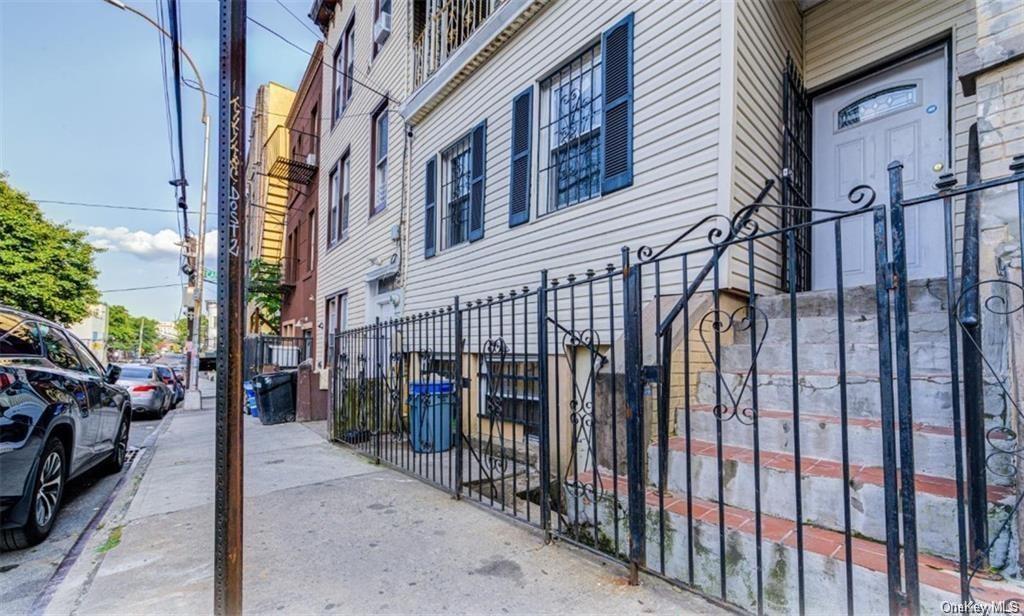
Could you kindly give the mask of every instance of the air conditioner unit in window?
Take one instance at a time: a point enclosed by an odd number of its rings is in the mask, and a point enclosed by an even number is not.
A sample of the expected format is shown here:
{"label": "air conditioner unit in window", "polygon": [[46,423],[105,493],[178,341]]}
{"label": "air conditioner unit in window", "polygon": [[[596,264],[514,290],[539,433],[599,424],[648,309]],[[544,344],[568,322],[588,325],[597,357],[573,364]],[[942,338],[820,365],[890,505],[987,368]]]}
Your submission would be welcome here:
{"label": "air conditioner unit in window", "polygon": [[392,25],[392,17],[390,13],[386,12],[382,12],[379,16],[374,24],[373,32],[374,42],[378,45],[383,45],[391,33]]}
{"label": "air conditioner unit in window", "polygon": [[306,156],[306,164],[313,167],[317,166],[317,153],[308,153]]}

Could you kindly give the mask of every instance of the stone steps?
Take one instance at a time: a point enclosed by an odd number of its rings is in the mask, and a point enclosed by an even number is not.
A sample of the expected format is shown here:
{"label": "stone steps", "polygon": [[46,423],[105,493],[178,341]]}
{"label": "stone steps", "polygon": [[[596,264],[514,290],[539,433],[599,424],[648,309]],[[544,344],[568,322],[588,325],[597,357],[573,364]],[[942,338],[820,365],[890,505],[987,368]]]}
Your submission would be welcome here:
{"label": "stone steps", "polygon": [[[712,596],[721,597],[720,562],[725,560],[726,600],[752,611],[757,609],[757,531],[760,526],[764,607],[767,614],[792,614],[798,610],[798,563],[795,522],[763,513],[759,520],[750,510],[726,505],[720,517],[718,503],[695,497],[687,499],[684,492],[664,492],[664,569],[661,565],[661,518],[657,513],[660,500],[658,491],[649,488],[645,495],[647,510],[645,530],[647,568],[687,583],[691,580],[688,558],[692,524],[693,586]],[[803,564],[806,613],[832,613],[845,610],[847,589],[845,536],[841,533],[804,524],[803,529]],[[855,613],[888,613],[885,543],[852,536],[853,590]],[[596,487],[567,497],[581,500],[579,522],[597,527],[605,537],[613,532],[613,509],[626,510],[627,481],[621,477],[616,486],[619,496],[615,503],[611,474],[589,474],[580,478]],[[959,602],[959,578],[955,561],[921,553],[919,560],[922,606],[942,605],[942,601]],[[1002,601],[1023,596],[1016,586],[978,575],[971,582],[972,596],[978,601]],[[598,520],[593,520],[593,502],[596,498]],[[620,536],[628,538],[628,528],[619,528]],[[724,532],[725,554],[721,554],[720,541]]]}
{"label": "stone steps", "polygon": [[[954,445],[953,432],[950,427],[919,423],[914,426],[915,469],[922,474],[948,478],[954,478]],[[839,415],[800,413],[801,454],[815,458],[842,460],[842,428]],[[881,421],[877,419],[851,418],[847,420],[847,439],[850,465],[881,465],[882,457]],[[793,413],[789,410],[761,408],[758,413],[758,444],[761,449],[773,451],[791,451],[793,447]],[[695,405],[690,408],[690,434],[693,439],[711,442],[715,441],[719,422],[711,405]],[[724,445],[754,448],[754,429],[749,418],[739,421],[735,418],[720,421]],[[1004,463],[1003,475],[989,472],[989,482],[1001,485],[1011,484],[1012,469],[1004,464],[1009,461],[1004,455],[991,459],[992,464]],[[682,438],[685,434],[685,417],[679,417],[676,434]],[[991,438],[999,438],[1001,433],[993,433]],[[1007,442],[1004,448],[1009,448],[1012,444]]]}
{"label": "stone steps", "polygon": [[[932,343],[948,346],[948,315],[944,312],[912,313],[908,319],[910,343]],[[796,338],[798,346],[809,343],[826,343],[837,344],[839,331],[837,315],[806,315],[798,313]],[[793,338],[789,316],[766,319],[760,314],[757,323],[757,338],[762,345],[784,344],[788,346]],[[844,319],[844,335],[847,342],[878,344],[877,320],[874,314],[855,316],[847,314]],[[734,336],[734,345],[750,347],[750,329],[736,329]],[[704,334],[709,348],[713,345],[712,335]]]}
{"label": "stone steps", "polygon": [[[718,479],[720,472],[723,479],[723,496],[725,504],[751,511],[755,509],[755,468],[760,471],[761,508],[764,513],[786,520],[796,520],[796,498],[795,479],[798,461],[792,453],[762,449],[756,458],[753,449],[723,444],[720,460],[715,442],[673,437],[668,441],[668,467],[666,490],[685,494],[688,458],[693,496],[712,502],[718,502]],[[953,479],[917,473],[915,482],[919,550],[949,558],[957,557],[956,486]],[[812,457],[801,451],[799,470],[801,490],[802,521],[813,526],[841,532],[845,527],[843,507],[844,464],[833,459]],[[885,541],[884,477],[880,460],[871,465],[849,464],[849,499],[851,506],[851,530],[859,536],[880,541]],[[1013,499],[1012,489],[989,485],[990,512],[989,520],[993,534],[997,531]],[[658,446],[654,444],[648,448],[648,478],[652,484],[659,485],[658,468]]]}
{"label": "stone steps", "polygon": [[[912,280],[908,282],[909,311],[912,315],[916,313],[939,312],[944,313],[946,306],[946,286],[944,278],[929,280]],[[796,294],[796,313],[798,318],[827,316],[833,318],[837,315],[838,301],[835,290],[801,292]],[[858,315],[874,317],[877,313],[876,289],[873,284],[855,287],[848,287],[843,289],[843,310],[848,319]],[[789,318],[792,304],[789,294],[782,294],[757,297],[756,306],[770,318]]]}
{"label": "stone steps", "polygon": [[[911,394],[914,421],[935,426],[952,426],[952,388],[950,374],[911,374]],[[840,380],[838,371],[801,371],[795,383],[801,412],[839,417],[841,412]],[[878,374],[846,371],[847,412],[850,418],[880,419],[880,387]],[[782,409],[793,407],[794,377],[787,371],[758,370],[757,391],[759,407]],[[731,407],[751,406],[753,383],[746,372],[722,371],[721,404]],[[714,372],[702,372],[699,377],[695,403],[706,405],[718,404],[716,397],[716,376]],[[1002,408],[1001,389],[992,383],[985,387],[985,409],[994,410]]]}
{"label": "stone steps", "polygon": [[[799,370],[818,371],[839,371],[841,354],[845,360],[847,371],[870,373],[877,373],[879,362],[879,345],[875,343],[847,342],[842,355],[836,341],[802,343],[797,346],[797,365]],[[930,342],[911,342],[910,347],[911,371],[916,374],[935,373],[951,373],[948,340],[944,343]],[[762,345],[756,354],[758,369],[775,369],[792,366],[792,348],[790,344],[774,343]],[[752,365],[752,351],[749,345],[737,344],[722,347],[720,355],[722,369],[729,371],[747,371]]]}

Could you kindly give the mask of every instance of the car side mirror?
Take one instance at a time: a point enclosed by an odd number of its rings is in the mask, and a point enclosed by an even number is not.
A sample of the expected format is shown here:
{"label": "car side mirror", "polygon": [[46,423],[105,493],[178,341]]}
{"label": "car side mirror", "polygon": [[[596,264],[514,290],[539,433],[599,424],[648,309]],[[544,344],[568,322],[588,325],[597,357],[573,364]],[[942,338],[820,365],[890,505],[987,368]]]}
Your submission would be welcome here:
{"label": "car side mirror", "polygon": [[121,368],[114,364],[108,364],[105,371],[104,379],[107,383],[112,384],[116,383],[121,373]]}

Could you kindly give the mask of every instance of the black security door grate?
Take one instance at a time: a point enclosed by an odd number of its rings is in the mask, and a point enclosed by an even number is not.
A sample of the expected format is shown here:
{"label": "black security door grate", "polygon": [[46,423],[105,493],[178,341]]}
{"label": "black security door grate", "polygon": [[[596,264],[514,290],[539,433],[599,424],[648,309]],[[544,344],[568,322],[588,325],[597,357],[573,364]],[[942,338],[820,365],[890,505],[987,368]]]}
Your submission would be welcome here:
{"label": "black security door grate", "polygon": [[[792,262],[787,255],[791,254],[788,245],[783,245],[781,281],[783,290],[789,290],[790,268],[795,268],[796,291],[809,290],[811,277],[811,227],[803,224],[811,221],[811,130],[812,112],[810,101],[798,70],[792,58],[788,58],[783,77],[783,167],[781,187],[783,203],[797,207],[781,210],[782,228],[796,228],[792,236],[795,243],[795,258]],[[788,243],[790,235],[784,235],[784,242]]]}

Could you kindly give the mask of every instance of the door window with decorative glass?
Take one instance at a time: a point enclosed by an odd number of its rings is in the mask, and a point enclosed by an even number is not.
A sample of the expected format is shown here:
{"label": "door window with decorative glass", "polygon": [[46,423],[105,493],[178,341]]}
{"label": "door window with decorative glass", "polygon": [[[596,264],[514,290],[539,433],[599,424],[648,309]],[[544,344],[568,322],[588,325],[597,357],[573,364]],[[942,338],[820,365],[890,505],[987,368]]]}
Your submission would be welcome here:
{"label": "door window with decorative glass", "polygon": [[540,130],[538,144],[540,207],[542,213],[552,212],[601,195],[601,165],[602,93],[601,50],[599,42],[569,62],[541,83]]}

